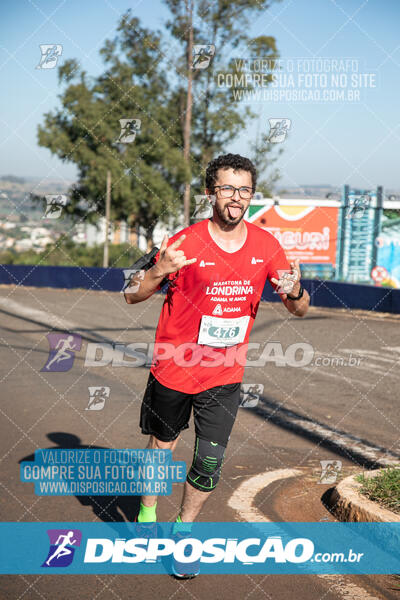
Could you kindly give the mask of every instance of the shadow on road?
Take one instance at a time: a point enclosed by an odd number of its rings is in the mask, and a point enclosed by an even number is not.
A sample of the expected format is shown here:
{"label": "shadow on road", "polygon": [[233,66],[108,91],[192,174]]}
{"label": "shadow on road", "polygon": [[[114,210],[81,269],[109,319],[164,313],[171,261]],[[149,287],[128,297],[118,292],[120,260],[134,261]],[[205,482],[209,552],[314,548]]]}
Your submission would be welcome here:
{"label": "shadow on road", "polygon": [[[328,449],[334,452],[338,455],[354,461],[359,466],[366,469],[375,469],[381,466],[387,466],[377,458],[369,458],[362,451],[358,452],[356,448],[351,448],[357,444],[364,444],[373,448],[376,453],[381,453],[395,459],[400,460],[400,454],[397,454],[375,443],[348,433],[348,432],[338,429],[285,407],[278,403],[264,396],[260,396],[259,404],[255,407],[246,409],[251,411],[259,417],[281,428],[289,431],[303,438],[305,438],[317,445]],[[312,431],[307,428],[307,423],[317,427],[323,427],[327,433],[325,434],[316,430]],[[343,447],[343,439],[339,438],[344,435],[351,443]],[[338,437],[336,441],[327,437],[330,433]]]}
{"label": "shadow on road", "polygon": [[[98,331],[125,331],[127,328],[103,328],[101,327],[85,328],[77,326],[69,330],[62,328],[52,326],[47,323],[37,319],[29,318],[0,308],[0,313],[44,328],[32,330],[28,329],[24,330],[8,328],[2,328],[8,331],[22,334],[25,333],[42,333],[56,332],[65,333],[65,331],[69,331],[71,333],[77,333],[85,340],[89,342],[105,342],[112,343],[116,341],[95,332]],[[142,325],[139,327],[129,327],[129,331],[140,331],[144,330],[155,331],[156,327]]]}

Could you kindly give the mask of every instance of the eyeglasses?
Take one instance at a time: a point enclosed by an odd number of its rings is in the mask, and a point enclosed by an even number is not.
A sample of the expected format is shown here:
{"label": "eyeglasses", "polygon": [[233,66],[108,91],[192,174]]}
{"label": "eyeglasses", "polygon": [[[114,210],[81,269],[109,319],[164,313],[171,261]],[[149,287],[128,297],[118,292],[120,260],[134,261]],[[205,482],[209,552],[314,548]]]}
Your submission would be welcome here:
{"label": "eyeglasses", "polygon": [[236,191],[237,190],[241,199],[250,199],[253,194],[253,189],[249,187],[244,186],[239,188],[229,185],[222,185],[220,186],[215,186],[214,189],[219,188],[221,198],[227,199],[233,197]]}

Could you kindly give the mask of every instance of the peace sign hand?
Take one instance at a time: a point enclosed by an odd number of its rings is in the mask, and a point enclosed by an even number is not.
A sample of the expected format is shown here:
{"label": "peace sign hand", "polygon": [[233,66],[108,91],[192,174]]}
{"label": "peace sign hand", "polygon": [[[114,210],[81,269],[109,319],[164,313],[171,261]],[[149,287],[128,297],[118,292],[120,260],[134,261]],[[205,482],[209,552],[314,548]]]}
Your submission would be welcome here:
{"label": "peace sign hand", "polygon": [[183,267],[197,262],[197,258],[187,259],[183,251],[178,249],[186,237],[184,233],[174,242],[168,247],[168,235],[164,236],[160,249],[160,257],[155,266],[158,273],[164,277],[179,270]]}

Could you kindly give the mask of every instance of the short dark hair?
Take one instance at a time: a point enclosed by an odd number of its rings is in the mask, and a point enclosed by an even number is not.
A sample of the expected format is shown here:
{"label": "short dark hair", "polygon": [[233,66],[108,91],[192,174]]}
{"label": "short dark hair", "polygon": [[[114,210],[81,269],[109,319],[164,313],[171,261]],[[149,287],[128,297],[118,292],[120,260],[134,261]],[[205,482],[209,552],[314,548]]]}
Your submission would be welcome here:
{"label": "short dark hair", "polygon": [[216,182],[219,168],[225,170],[231,168],[235,171],[240,170],[251,172],[253,193],[256,190],[257,174],[255,167],[251,160],[238,154],[232,154],[230,153],[225,155],[221,155],[209,162],[209,163],[206,169],[205,184],[207,189],[213,193]]}

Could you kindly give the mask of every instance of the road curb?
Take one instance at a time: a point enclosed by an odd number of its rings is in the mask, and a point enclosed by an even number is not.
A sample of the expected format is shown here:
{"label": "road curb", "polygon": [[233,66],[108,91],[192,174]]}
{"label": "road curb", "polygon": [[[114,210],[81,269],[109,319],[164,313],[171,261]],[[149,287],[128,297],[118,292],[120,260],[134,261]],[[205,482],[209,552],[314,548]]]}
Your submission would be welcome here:
{"label": "road curb", "polygon": [[[343,479],[333,490],[330,499],[331,508],[337,518],[342,521],[355,522],[400,522],[400,515],[393,512],[388,509],[383,508],[359,493],[362,484],[355,480],[356,474]],[[372,471],[364,472],[364,476],[369,479],[377,475],[382,469],[377,469]]]}

